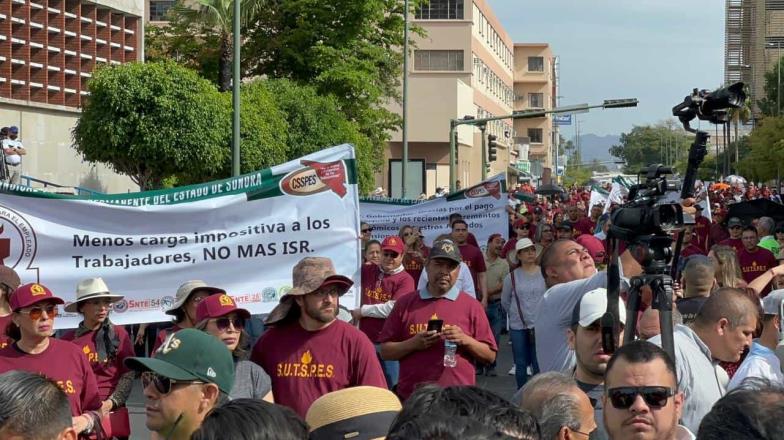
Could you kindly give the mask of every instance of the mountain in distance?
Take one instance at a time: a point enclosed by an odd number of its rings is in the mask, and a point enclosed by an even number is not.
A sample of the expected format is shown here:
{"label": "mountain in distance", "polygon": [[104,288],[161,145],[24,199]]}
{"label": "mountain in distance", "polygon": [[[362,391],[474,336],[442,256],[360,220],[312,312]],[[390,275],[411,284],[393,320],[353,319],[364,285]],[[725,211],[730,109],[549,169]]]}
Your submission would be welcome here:
{"label": "mountain in distance", "polygon": [[[609,152],[610,147],[620,142],[620,135],[610,135],[600,136],[590,133],[580,135],[580,148],[583,163],[591,162],[595,159],[601,162],[608,161],[619,160],[612,156]],[[576,144],[576,140],[572,137],[572,141]]]}

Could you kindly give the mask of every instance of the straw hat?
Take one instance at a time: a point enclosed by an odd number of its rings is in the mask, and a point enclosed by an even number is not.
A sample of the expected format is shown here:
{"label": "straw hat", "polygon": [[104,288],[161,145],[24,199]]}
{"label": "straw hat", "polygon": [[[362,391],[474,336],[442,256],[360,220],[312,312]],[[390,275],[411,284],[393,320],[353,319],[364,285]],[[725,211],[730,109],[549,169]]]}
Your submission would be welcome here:
{"label": "straw hat", "polygon": [[81,281],[78,283],[76,291],[76,301],[70,303],[64,307],[64,310],[69,313],[76,313],[78,304],[85,301],[101,298],[107,298],[114,302],[122,300],[125,296],[111,293],[108,287],[102,278],[98,277],[96,278],[88,278]]}
{"label": "straw hat", "polygon": [[324,395],[312,403],[306,415],[306,421],[310,428],[309,440],[327,440],[348,438],[363,440],[385,438],[390,426],[401,409],[401,404],[396,395],[387,389],[369,386],[358,386],[335,391]]}
{"label": "straw hat", "polygon": [[166,314],[175,315],[176,310],[183,306],[193,292],[197,290],[202,290],[208,292],[210,296],[214,294],[227,293],[222,289],[209,286],[203,281],[199,280],[191,280],[182,284],[178,289],[175,296],[175,301],[169,309],[165,311]]}

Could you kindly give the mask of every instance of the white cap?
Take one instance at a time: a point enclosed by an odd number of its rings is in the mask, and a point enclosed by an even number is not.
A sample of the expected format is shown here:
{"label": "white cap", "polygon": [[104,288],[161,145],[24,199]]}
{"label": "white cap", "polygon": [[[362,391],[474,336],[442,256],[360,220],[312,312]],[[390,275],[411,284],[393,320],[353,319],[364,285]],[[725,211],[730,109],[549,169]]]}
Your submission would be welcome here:
{"label": "white cap", "polygon": [[530,247],[536,247],[536,256],[538,257],[541,252],[542,248],[534,244],[530,238],[524,238],[517,240],[514,251],[509,257],[510,261],[515,265],[519,264],[518,263],[517,254],[520,250],[526,249]]}
{"label": "white cap", "polygon": [[765,296],[762,300],[764,314],[775,315],[779,315],[782,301],[784,301],[784,289],[772,290],[767,296]]}
{"label": "white cap", "polygon": [[[572,325],[578,324],[583,327],[588,327],[601,318],[607,312],[607,290],[604,288],[598,288],[584,294],[582,298],[574,308],[572,316]],[[625,324],[626,318],[626,314],[625,305],[619,297],[619,302],[618,306],[619,312],[619,319],[622,324]]]}

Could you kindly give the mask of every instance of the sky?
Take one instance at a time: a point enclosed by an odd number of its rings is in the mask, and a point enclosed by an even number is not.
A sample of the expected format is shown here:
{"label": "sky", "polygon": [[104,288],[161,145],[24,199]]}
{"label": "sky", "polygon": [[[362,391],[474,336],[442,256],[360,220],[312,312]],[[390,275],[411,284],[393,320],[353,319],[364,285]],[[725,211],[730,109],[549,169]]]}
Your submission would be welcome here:
{"label": "sky", "polygon": [[[597,109],[578,115],[582,132],[600,135],[627,133],[636,125],[652,124],[672,116],[671,109],[695,88],[712,89],[722,86],[724,51],[724,1],[712,0],[488,0],[494,12],[515,42],[548,42],[560,60],[560,105],[599,104],[605,99],[622,98],[638,98],[640,103],[636,109]],[[571,138],[574,131],[574,126],[564,129],[564,137]]]}

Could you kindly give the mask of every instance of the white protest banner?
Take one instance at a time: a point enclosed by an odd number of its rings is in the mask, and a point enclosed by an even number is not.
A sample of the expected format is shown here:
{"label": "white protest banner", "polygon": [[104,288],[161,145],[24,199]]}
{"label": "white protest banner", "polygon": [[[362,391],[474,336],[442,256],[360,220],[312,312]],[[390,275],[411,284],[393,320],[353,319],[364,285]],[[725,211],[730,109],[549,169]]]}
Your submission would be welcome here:
{"label": "white protest banner", "polygon": [[470,188],[443,197],[421,202],[405,203],[376,200],[372,199],[364,200],[360,203],[360,214],[362,221],[373,226],[373,238],[380,240],[389,235],[397,235],[401,227],[405,225],[420,227],[427,245],[431,245],[433,240],[440,235],[450,233],[448,222],[449,214],[460,213],[468,224],[469,231],[473,233],[482,248],[486,246],[487,240],[491,234],[500,233],[506,238],[508,234],[508,216],[505,210],[508,200],[505,175],[501,174]]}
{"label": "white protest banner", "polygon": [[[67,301],[75,300],[75,288],[80,279],[102,276],[113,292],[125,295],[125,299],[115,305],[112,320],[119,324],[170,320],[163,312],[172,305],[178,285],[188,280],[201,279],[211,285],[225,289],[240,306],[254,313],[268,313],[291,286],[293,265],[306,256],[331,257],[338,272],[359,282],[360,250],[358,235],[358,196],[354,147],[344,145],[324,150],[285,164],[234,178],[173,189],[85,198],[15,190],[13,185],[3,185],[0,200],[0,261],[18,272],[23,282],[41,282]],[[57,328],[74,327],[79,321],[78,315],[66,315],[56,320]],[[359,302],[355,287],[340,302],[351,307]]]}

